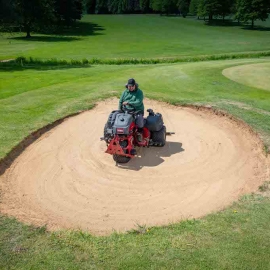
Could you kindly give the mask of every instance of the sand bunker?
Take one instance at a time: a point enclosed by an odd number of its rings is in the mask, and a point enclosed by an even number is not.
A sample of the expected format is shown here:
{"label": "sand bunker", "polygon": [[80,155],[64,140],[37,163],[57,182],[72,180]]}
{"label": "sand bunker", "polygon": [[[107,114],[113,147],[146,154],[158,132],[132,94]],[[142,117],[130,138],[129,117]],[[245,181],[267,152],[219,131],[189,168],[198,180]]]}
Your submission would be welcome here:
{"label": "sand bunker", "polygon": [[170,106],[165,104],[147,100],[146,107],[162,113],[168,131],[174,131],[176,134],[167,138],[167,145],[163,148],[144,148],[137,151],[139,155],[124,166],[117,166],[110,155],[104,153],[106,144],[98,139],[102,136],[104,124],[110,112],[117,107],[117,99],[100,103],[92,110],[68,119],[61,124],[43,135],[23,152],[0,178],[2,197],[0,207],[1,212],[13,216],[26,223],[42,226],[46,224],[48,229],[55,230],[63,228],[71,228],[87,230],[95,234],[108,234],[114,230],[123,231],[135,228],[137,224],[150,226],[167,224],[187,218],[198,217],[223,208],[235,200],[242,194],[256,190],[258,186],[269,177],[269,162],[263,154],[259,139],[245,127],[226,117],[218,116],[211,112]]}

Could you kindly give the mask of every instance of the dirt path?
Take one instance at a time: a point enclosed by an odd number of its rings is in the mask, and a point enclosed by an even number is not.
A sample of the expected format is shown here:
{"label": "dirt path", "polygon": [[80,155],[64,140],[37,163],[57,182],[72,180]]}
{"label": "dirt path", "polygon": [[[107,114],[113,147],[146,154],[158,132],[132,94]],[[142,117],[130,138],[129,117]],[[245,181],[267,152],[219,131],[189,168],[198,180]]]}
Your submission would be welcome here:
{"label": "dirt path", "polygon": [[210,112],[197,111],[189,108],[179,108],[148,100],[145,105],[163,114],[168,131],[173,131],[177,133],[168,138],[165,148],[146,148],[138,150],[139,156],[124,166],[117,166],[110,155],[104,153],[106,145],[98,139],[102,136],[104,124],[110,112],[117,107],[117,99],[99,103],[95,109],[70,118],[38,139],[23,152],[0,178],[0,184],[2,196],[0,207],[1,212],[13,216],[26,223],[37,225],[46,225],[52,230],[63,228],[80,228],[96,234],[108,234],[113,230],[124,231],[134,228],[138,224],[150,226],[166,224],[178,221],[184,218],[198,217],[223,208],[235,200],[242,194],[256,190],[259,185],[269,177],[269,159],[264,158],[261,145],[257,137],[241,125],[225,117],[218,116]]}

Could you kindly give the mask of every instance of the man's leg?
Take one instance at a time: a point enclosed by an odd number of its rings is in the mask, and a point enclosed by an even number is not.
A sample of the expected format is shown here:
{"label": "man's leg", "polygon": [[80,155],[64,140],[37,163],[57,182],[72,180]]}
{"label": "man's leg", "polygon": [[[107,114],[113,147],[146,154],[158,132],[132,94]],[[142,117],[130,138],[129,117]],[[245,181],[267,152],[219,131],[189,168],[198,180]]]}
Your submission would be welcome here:
{"label": "man's leg", "polygon": [[144,126],[144,119],[142,114],[138,114],[136,117],[136,124],[138,127],[138,128],[142,130],[142,129]]}
{"label": "man's leg", "polygon": [[136,121],[135,122],[138,128],[138,132],[137,137],[138,141],[141,142],[143,141],[143,131],[144,123],[144,119],[142,114],[138,114],[136,117]]}

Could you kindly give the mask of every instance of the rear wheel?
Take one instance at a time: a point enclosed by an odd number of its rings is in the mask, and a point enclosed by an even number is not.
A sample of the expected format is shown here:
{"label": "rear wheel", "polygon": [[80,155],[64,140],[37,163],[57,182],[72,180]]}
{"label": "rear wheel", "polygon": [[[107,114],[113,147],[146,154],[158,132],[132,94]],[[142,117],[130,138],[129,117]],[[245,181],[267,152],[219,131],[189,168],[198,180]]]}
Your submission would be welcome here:
{"label": "rear wheel", "polygon": [[[112,126],[110,122],[107,122],[104,127],[104,134],[103,132],[104,136],[104,139],[107,145],[109,144],[113,137],[112,130]],[[110,130],[109,134],[108,131],[108,130]]]}
{"label": "rear wheel", "polygon": [[106,123],[104,127],[104,139],[106,137],[107,133],[108,123]]}
{"label": "rear wheel", "polygon": [[109,140],[107,132],[108,127],[108,123],[106,123],[104,127],[104,139],[107,144],[109,144]]}
{"label": "rear wheel", "polygon": [[154,145],[156,146],[163,147],[166,143],[166,128],[164,125],[159,131],[155,132],[152,133],[152,140]]}

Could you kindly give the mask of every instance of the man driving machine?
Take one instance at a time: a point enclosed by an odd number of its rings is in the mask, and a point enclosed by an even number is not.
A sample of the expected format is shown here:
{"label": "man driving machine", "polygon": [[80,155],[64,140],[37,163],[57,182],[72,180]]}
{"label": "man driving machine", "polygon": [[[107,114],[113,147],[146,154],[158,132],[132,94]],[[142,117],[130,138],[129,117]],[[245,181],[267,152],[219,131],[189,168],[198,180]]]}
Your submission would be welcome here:
{"label": "man driving machine", "polygon": [[143,128],[144,124],[144,117],[143,119],[144,111],[144,107],[143,100],[144,96],[143,95],[143,91],[138,88],[138,84],[136,82],[132,77],[131,79],[129,79],[126,85],[126,89],[122,94],[119,101],[119,109],[121,109],[124,104],[128,109],[132,109],[132,107],[128,108],[130,107],[127,105],[132,105],[135,109],[137,112],[135,120],[138,127],[138,138],[137,136],[138,141],[142,141],[143,138],[142,133]]}

